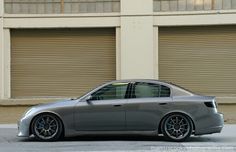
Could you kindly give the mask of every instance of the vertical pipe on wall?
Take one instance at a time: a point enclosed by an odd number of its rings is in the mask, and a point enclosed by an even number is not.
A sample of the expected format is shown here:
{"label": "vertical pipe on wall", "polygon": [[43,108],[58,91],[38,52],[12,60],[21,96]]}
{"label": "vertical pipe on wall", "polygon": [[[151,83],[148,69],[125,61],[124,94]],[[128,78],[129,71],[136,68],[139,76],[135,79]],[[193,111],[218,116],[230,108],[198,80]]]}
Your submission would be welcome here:
{"label": "vertical pipe on wall", "polygon": [[121,45],[121,31],[120,27],[116,27],[116,80],[120,80],[121,78],[121,47],[120,49]]}
{"label": "vertical pipe on wall", "polygon": [[61,12],[63,15],[64,11],[64,0],[61,0],[61,6],[60,4],[61,8]]}
{"label": "vertical pipe on wall", "polygon": [[153,65],[154,69],[154,77],[155,79],[159,79],[159,63],[158,65],[159,61],[159,30],[158,26],[157,26],[153,28],[153,43],[154,41],[153,46],[153,55],[154,67]]}
{"label": "vertical pipe on wall", "polygon": [[4,84],[4,98],[10,98],[11,96],[11,74],[10,70],[12,69],[10,69],[11,63],[11,42],[10,33],[10,29],[3,29],[3,36],[4,48],[3,52],[4,60],[4,67],[3,72],[4,82],[3,86]]}
{"label": "vertical pipe on wall", "polygon": [[10,98],[10,61],[10,30],[8,29],[4,29],[4,20],[3,16],[4,12],[4,1],[2,0],[0,0],[0,99],[9,98]]}
{"label": "vertical pipe on wall", "polygon": [[0,0],[0,17],[2,18],[4,11],[4,0]]}
{"label": "vertical pipe on wall", "polygon": [[213,0],[211,0],[211,10],[214,10],[215,9],[214,5],[215,7],[215,1]]}
{"label": "vertical pipe on wall", "polygon": [[3,75],[4,71],[3,73],[4,69],[4,55],[3,53],[4,49],[3,34],[3,12],[4,8],[3,1],[1,0],[0,3],[0,99],[4,98],[4,77]]}

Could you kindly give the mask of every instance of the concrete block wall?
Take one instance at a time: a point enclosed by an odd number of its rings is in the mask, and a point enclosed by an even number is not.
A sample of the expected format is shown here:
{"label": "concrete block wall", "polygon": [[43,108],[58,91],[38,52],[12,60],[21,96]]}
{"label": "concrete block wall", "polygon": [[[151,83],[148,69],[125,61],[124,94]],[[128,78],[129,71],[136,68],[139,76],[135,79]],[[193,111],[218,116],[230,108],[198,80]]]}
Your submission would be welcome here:
{"label": "concrete block wall", "polygon": [[235,9],[236,7],[236,0],[154,0],[154,4],[153,8],[155,12],[170,11],[191,11],[216,10],[226,10]]}
{"label": "concrete block wall", "polygon": [[94,13],[115,12],[119,12],[120,10],[120,0],[46,0],[48,1],[42,0],[23,0],[25,1],[17,0],[4,0],[5,9],[5,13],[10,14],[50,14],[71,13]]}

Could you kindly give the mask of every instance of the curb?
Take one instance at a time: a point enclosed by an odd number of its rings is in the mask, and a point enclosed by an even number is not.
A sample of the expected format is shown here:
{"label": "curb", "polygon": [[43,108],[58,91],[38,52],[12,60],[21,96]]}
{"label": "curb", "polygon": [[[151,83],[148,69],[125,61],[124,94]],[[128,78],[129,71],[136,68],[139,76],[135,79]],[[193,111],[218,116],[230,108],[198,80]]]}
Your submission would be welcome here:
{"label": "curb", "polygon": [[2,128],[8,129],[6,128],[12,129],[16,129],[17,128],[17,124],[0,124],[0,129],[4,129]]}

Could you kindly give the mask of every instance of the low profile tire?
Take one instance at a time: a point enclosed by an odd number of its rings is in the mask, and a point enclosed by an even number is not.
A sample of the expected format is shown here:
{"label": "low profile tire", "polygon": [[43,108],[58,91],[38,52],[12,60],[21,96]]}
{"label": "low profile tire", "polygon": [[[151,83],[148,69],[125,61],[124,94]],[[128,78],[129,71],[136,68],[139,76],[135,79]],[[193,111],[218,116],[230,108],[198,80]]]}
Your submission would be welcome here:
{"label": "low profile tire", "polygon": [[31,128],[32,132],[36,138],[37,140],[44,141],[55,141],[59,139],[61,137],[63,129],[62,124],[58,117],[52,114],[41,114],[37,116],[33,120]]}
{"label": "low profile tire", "polygon": [[172,114],[168,116],[164,119],[164,120],[162,124],[162,131],[164,135],[165,138],[170,141],[174,141],[179,142],[184,141],[188,139],[192,133],[193,127],[191,120],[186,116],[182,114]]}

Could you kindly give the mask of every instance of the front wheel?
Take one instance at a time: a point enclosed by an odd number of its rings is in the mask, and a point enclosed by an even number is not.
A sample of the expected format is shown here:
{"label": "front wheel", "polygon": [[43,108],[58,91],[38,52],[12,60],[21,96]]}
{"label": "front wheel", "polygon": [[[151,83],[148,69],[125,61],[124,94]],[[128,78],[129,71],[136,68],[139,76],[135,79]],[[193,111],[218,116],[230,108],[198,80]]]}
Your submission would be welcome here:
{"label": "front wheel", "polygon": [[62,130],[63,130],[61,121],[55,115],[49,114],[42,114],[37,116],[36,116],[32,123],[31,130],[32,128],[32,133],[35,135],[36,139],[43,141],[55,141],[59,139],[62,134]]}
{"label": "front wheel", "polygon": [[168,116],[164,119],[164,121],[162,125],[162,129],[164,136],[165,137],[169,140],[174,141],[181,142],[179,141],[184,141],[188,138],[189,138],[192,133],[192,131],[193,129],[191,120],[186,116],[182,114],[172,114]]}

